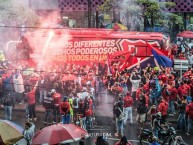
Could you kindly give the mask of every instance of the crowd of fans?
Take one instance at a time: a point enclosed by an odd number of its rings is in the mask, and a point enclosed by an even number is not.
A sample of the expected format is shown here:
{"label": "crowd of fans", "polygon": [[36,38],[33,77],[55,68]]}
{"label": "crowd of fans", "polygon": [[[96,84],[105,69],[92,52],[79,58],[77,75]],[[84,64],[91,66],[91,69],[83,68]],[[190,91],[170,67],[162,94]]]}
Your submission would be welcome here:
{"label": "crowd of fans", "polygon": [[[114,114],[116,130],[115,136],[119,136],[124,137],[123,140],[126,140],[123,132],[124,126],[128,125],[132,126],[135,121],[133,118],[133,111],[136,111],[137,115],[136,120],[139,124],[140,128],[144,128],[147,120],[151,120],[151,125],[154,136],[158,137],[158,133],[162,128],[162,122],[166,123],[168,118],[177,115],[178,117],[176,127],[177,130],[181,131],[185,130],[187,135],[191,135],[193,115],[193,104],[192,100],[193,90],[193,70],[192,68],[193,56],[188,46],[180,42],[172,51],[173,58],[179,57],[178,58],[182,59],[181,55],[189,61],[189,69],[183,73],[183,77],[180,78],[179,73],[172,68],[153,67],[149,63],[143,70],[139,64],[133,69],[120,72],[116,69],[113,74],[106,76],[98,76],[98,73],[104,74],[107,66],[99,68],[95,63],[89,66],[69,65],[64,66],[58,65],[44,66],[40,65],[31,72],[28,65],[20,63],[9,63],[5,61],[1,64],[1,90],[1,96],[3,99],[2,103],[4,108],[5,119],[12,120],[12,110],[16,102],[17,104],[26,103],[26,116],[29,121],[36,121],[37,118],[35,108],[36,104],[42,104],[45,110],[44,124],[48,125],[61,122],[64,124],[74,123],[81,126],[83,128],[89,130],[92,126],[95,116],[95,102],[101,97],[100,93],[106,88],[110,94],[114,96],[116,101],[112,109]],[[24,74],[27,70],[31,73]],[[185,46],[185,51],[181,48]],[[131,143],[127,142],[126,145]],[[115,144],[120,145],[120,143]]]}

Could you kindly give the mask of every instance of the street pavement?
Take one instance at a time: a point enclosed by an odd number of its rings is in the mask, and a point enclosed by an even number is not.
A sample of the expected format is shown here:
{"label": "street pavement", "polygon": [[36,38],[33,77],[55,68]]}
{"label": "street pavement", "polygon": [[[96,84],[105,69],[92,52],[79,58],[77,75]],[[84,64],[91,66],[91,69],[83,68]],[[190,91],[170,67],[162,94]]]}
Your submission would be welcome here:
{"label": "street pavement", "polygon": [[[85,144],[86,145],[95,145],[94,141],[95,141],[97,136],[103,134],[107,137],[107,141],[108,141],[110,145],[114,145],[120,138],[115,136],[115,123],[113,119],[113,115],[112,111],[113,105],[117,98],[113,96],[106,93],[108,92],[104,91],[101,95],[102,96],[99,103],[95,104],[96,116],[96,123],[89,132],[90,137],[86,139]],[[138,139],[139,131],[139,126],[137,122],[135,121],[136,115],[136,113],[133,109],[133,117],[134,123],[131,127],[129,124],[124,127],[124,135],[131,141],[133,145],[138,145],[139,143],[139,137]],[[25,112],[25,108],[26,108],[25,104],[16,104],[16,105],[13,111],[13,120],[11,120],[19,125],[24,127],[26,121]],[[36,105],[37,119],[34,123],[36,126],[36,131],[44,127],[45,127],[44,122],[44,109],[42,105]],[[189,136],[186,136],[185,132],[177,132],[177,135],[181,135],[186,142],[190,145],[193,144],[193,135]],[[171,125],[175,127],[177,118],[177,116],[173,116],[168,118],[169,123],[171,123]],[[4,119],[3,110],[1,107],[0,112],[0,119]],[[150,122],[146,122],[145,128],[150,128]],[[71,145],[78,145],[78,143],[71,143]]]}

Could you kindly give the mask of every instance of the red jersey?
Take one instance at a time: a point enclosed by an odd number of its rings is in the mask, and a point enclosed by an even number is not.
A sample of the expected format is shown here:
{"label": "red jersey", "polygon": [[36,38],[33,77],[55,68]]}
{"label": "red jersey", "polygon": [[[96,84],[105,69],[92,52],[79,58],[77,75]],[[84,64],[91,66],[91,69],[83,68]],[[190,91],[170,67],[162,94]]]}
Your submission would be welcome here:
{"label": "red jersey", "polygon": [[171,89],[171,93],[169,99],[171,101],[175,101],[177,97],[178,91],[175,87],[172,87]]}
{"label": "red jersey", "polygon": [[126,96],[125,98],[124,96],[123,102],[124,100],[124,105],[125,109],[127,107],[132,107],[133,103],[133,100],[131,96]]}
{"label": "red jersey", "polygon": [[193,102],[191,102],[191,103],[187,105],[186,110],[186,112],[190,118],[193,118]]}
{"label": "red jersey", "polygon": [[191,82],[190,87],[190,91],[192,92],[190,92],[192,96],[193,92],[193,82]]}
{"label": "red jersey", "polygon": [[117,92],[118,91],[120,93],[124,92],[123,91],[123,88],[119,86],[115,88]]}
{"label": "red jersey", "polygon": [[54,93],[52,96],[52,97],[54,101],[55,106],[56,104],[59,105],[61,101],[61,95],[58,93]]}
{"label": "red jersey", "polygon": [[68,102],[61,102],[60,105],[60,113],[63,115],[71,113],[70,112],[70,103]]}
{"label": "red jersey", "polygon": [[167,83],[167,75],[165,74],[163,74],[159,76],[158,79],[162,80],[162,81],[164,84]]}
{"label": "red jersey", "polygon": [[192,81],[193,77],[193,73],[190,73],[189,77]]}
{"label": "red jersey", "polygon": [[26,94],[27,104],[30,105],[35,104],[35,89],[34,89]]}
{"label": "red jersey", "polygon": [[88,108],[90,109],[85,109],[85,115],[86,117],[90,117],[94,114],[93,113],[92,109]]}
{"label": "red jersey", "polygon": [[184,88],[185,87],[181,86],[179,87],[178,88],[178,94],[181,100],[183,99],[183,94],[184,90],[183,92]]}
{"label": "red jersey", "polygon": [[164,100],[163,99],[161,103],[160,103],[158,107],[158,111],[161,112],[162,115],[167,115],[168,107],[168,103]]}
{"label": "red jersey", "polygon": [[138,88],[136,92],[136,100],[139,100],[140,96],[142,92],[143,88]]}
{"label": "red jersey", "polygon": [[174,83],[175,77],[172,75],[170,75],[168,79],[168,83],[169,85],[173,85],[175,82]]}
{"label": "red jersey", "polygon": [[166,102],[169,102],[169,98],[171,93],[171,89],[169,88],[165,89],[163,89],[161,93],[163,97]]}
{"label": "red jersey", "polygon": [[184,84],[183,87],[184,88],[183,91],[183,95],[184,95],[188,96],[190,93],[190,86],[186,84]]}
{"label": "red jersey", "polygon": [[89,99],[89,108],[92,108],[93,104],[93,100],[90,98]]}
{"label": "red jersey", "polygon": [[143,86],[143,88],[147,93],[149,89],[149,88],[149,82],[147,83]]}
{"label": "red jersey", "polygon": [[189,71],[188,71],[184,73],[183,76],[184,78],[188,78],[191,72]]}

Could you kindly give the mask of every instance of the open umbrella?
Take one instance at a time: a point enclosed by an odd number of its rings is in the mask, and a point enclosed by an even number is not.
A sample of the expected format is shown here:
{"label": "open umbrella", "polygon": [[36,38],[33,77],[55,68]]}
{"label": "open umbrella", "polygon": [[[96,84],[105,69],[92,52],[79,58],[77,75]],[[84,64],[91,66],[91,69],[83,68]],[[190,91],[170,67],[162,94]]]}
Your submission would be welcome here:
{"label": "open umbrella", "polygon": [[9,145],[11,145],[15,143],[22,138],[23,138],[22,132],[23,130],[23,128],[16,124],[10,121],[4,120],[0,120],[0,144]]}
{"label": "open umbrella", "polygon": [[111,18],[112,17],[108,14],[101,14],[98,16],[99,20],[110,20]]}
{"label": "open umbrella", "polygon": [[119,23],[111,23],[113,24],[109,24],[105,26],[106,28],[111,29],[120,30],[127,31],[129,29],[127,27]]}
{"label": "open umbrella", "polygon": [[191,31],[184,31],[176,35],[179,37],[189,38],[193,38],[193,32]]}
{"label": "open umbrella", "polygon": [[32,145],[48,144],[52,144],[67,143],[74,142],[79,140],[83,137],[86,137],[88,135],[87,131],[81,128],[80,127],[73,124],[56,124],[49,126],[42,129],[37,132],[32,140]]}

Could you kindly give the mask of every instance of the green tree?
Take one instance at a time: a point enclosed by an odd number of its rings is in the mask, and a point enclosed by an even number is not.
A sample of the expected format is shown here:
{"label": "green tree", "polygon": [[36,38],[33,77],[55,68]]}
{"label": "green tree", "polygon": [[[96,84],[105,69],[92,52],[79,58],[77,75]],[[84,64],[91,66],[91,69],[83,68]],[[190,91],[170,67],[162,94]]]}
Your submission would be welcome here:
{"label": "green tree", "polygon": [[99,6],[99,9],[104,12],[108,12],[113,8],[113,4],[114,0],[105,0],[103,4]]}
{"label": "green tree", "polygon": [[165,17],[167,13],[165,10],[174,6],[175,6],[175,3],[173,2],[159,2],[156,0],[137,0],[140,5],[141,5],[142,9],[143,9],[142,14],[144,18],[144,28],[149,27],[153,30],[153,26],[154,27],[156,22],[158,22],[163,19],[165,19],[168,17]]}
{"label": "green tree", "polygon": [[141,7],[137,4],[137,0],[118,0],[120,1],[114,0],[105,0],[103,4],[99,8],[100,10],[106,13],[112,12],[113,13],[113,17],[112,21],[115,22],[117,21],[121,23],[120,18],[120,16],[117,16],[116,13],[120,13],[120,10],[124,13],[126,18],[127,24],[127,26],[133,26],[135,22],[136,19],[139,19],[136,17],[140,17],[141,11]]}
{"label": "green tree", "polygon": [[[175,3],[173,2],[159,2],[156,0],[127,0],[127,3],[129,3],[129,7],[128,5],[120,6],[121,9],[126,11],[128,15],[128,16],[135,17],[139,20],[142,15],[144,22],[144,28],[150,27],[153,32],[153,30],[154,26],[157,24],[165,27],[172,31],[177,27],[182,28],[183,26],[183,21],[181,17],[176,14],[167,12],[167,9],[175,6]],[[114,0],[106,0],[103,5],[100,6],[100,9],[107,12],[112,10],[115,2],[118,2]],[[119,0],[119,2],[122,2],[124,0]]]}
{"label": "green tree", "polygon": [[29,27],[35,27],[39,25],[40,23],[39,18],[35,13],[35,12],[20,5],[19,6],[16,2],[18,1],[10,0],[0,0],[0,23],[6,25],[16,26],[20,26],[24,24]]}

